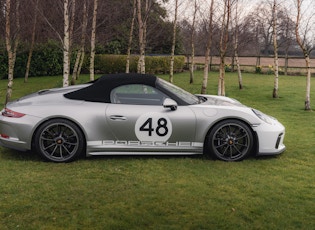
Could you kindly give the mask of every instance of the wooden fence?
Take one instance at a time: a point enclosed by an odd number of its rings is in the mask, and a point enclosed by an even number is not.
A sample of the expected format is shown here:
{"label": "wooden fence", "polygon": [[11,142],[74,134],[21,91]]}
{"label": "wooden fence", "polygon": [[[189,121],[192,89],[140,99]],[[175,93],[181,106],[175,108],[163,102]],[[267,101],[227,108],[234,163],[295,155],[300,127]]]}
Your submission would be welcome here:
{"label": "wooden fence", "polygon": [[[274,58],[269,56],[268,57],[264,57],[239,57],[240,66],[243,72],[256,72],[260,68],[263,73],[273,72]],[[302,75],[306,73],[306,68],[305,59],[302,57],[289,57],[287,58],[283,57],[279,57],[278,61],[279,65],[279,70],[280,74],[293,75]],[[226,65],[226,70],[231,70],[236,69],[235,62],[232,57],[226,57],[225,61]],[[210,62],[211,70],[217,70],[220,62],[220,58],[216,56],[212,56]],[[194,60],[195,60],[196,68],[203,68],[204,62],[204,57],[200,56],[196,56]],[[315,59],[311,58],[311,70],[312,74],[315,74]],[[190,61],[188,57],[186,59],[187,66]]]}

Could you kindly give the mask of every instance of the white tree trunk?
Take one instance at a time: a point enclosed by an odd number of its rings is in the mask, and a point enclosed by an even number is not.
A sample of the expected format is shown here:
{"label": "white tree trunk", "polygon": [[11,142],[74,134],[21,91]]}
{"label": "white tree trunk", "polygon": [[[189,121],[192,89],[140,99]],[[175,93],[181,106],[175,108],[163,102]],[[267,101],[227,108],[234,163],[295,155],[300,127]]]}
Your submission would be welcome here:
{"label": "white tree trunk", "polygon": [[274,54],[274,85],[273,94],[273,98],[277,98],[279,97],[278,93],[279,83],[279,74],[278,53],[277,34],[277,9],[276,11],[277,4],[276,0],[274,0],[273,7],[273,36]]}
{"label": "white tree trunk", "polygon": [[95,51],[95,47],[96,29],[96,22],[98,6],[98,0],[94,0],[93,18],[92,23],[91,43],[91,47],[90,62],[90,79],[91,81],[95,79],[94,72],[94,67]]}
{"label": "white tree trunk", "polygon": [[231,4],[230,0],[224,0],[224,9],[222,17],[221,31],[220,38],[220,66],[218,88],[218,95],[221,96],[225,96],[225,57],[227,48],[229,31],[230,9]]}
{"label": "white tree trunk", "polygon": [[311,88],[311,67],[309,55],[306,55],[305,58],[307,70],[307,78],[306,87],[305,104],[305,110],[311,110],[311,100],[310,96]]}
{"label": "white tree trunk", "polygon": [[26,68],[24,80],[24,82],[27,82],[28,80],[30,68],[32,56],[34,48],[35,40],[36,31],[37,19],[38,11],[37,9],[38,5],[38,1],[40,0],[36,0],[35,5],[34,19],[33,24],[32,31],[31,42],[28,56]]}
{"label": "white tree trunk", "polygon": [[127,52],[126,65],[126,73],[129,73],[130,71],[130,61],[131,49],[133,37],[134,24],[137,10],[136,4],[136,0],[133,0],[133,14],[130,28],[129,37]]}
{"label": "white tree trunk", "polygon": [[212,35],[213,31],[212,30],[213,16],[213,12],[214,0],[212,0],[210,5],[210,9],[209,28],[209,34],[205,55],[204,72],[203,79],[202,83],[201,94],[206,94],[207,85],[208,81],[209,67],[210,58],[210,54],[212,42]]}
{"label": "white tree trunk", "polygon": [[[5,103],[6,104],[8,103],[12,95],[12,90],[14,75],[14,69],[16,57],[16,55],[19,39],[19,34],[13,39],[11,37],[11,25],[10,21],[11,11],[11,0],[6,0],[5,15],[5,35],[6,47],[8,55],[8,82],[6,94]],[[20,27],[19,14],[19,1],[17,1],[16,3],[15,14],[16,12],[15,19],[16,27],[18,32],[16,33],[19,33]],[[12,44],[13,42],[13,46],[12,48]]]}
{"label": "white tree trunk", "polygon": [[82,25],[81,36],[80,47],[77,53],[76,59],[73,71],[71,84],[74,85],[80,74],[82,65],[84,60],[85,52],[85,45],[87,26],[87,19],[88,17],[86,0],[84,0],[83,5],[83,20]]}
{"label": "white tree trunk", "polygon": [[170,71],[169,82],[173,83],[173,79],[174,65],[175,46],[176,44],[176,34],[177,20],[178,4],[178,0],[175,0],[175,11],[174,15],[173,30],[173,36],[171,52],[170,67]]}
{"label": "white tree trunk", "polygon": [[63,87],[65,87],[69,86],[69,80],[70,60],[69,56],[70,40],[70,27],[69,22],[70,24],[69,17],[69,0],[64,0],[64,30],[63,49]]}
{"label": "white tree trunk", "polygon": [[141,0],[137,0],[137,13],[139,32],[139,54],[138,67],[138,71],[136,72],[143,74],[145,73],[145,24],[142,18],[142,13]]}
{"label": "white tree trunk", "polygon": [[235,11],[235,22],[234,45],[234,54],[237,67],[238,79],[239,84],[239,88],[240,90],[243,89],[242,73],[241,71],[239,58],[238,54],[239,38],[239,26],[238,21],[239,17],[238,12],[238,1],[236,2]]}
{"label": "white tree trunk", "polygon": [[[304,109],[308,111],[311,110],[310,92],[311,88],[311,71],[310,67],[311,67],[310,63],[309,52],[306,47],[304,41],[302,41],[302,40],[299,29],[300,24],[301,20],[301,7],[302,1],[300,0],[296,0],[297,6],[297,14],[295,30],[296,38],[298,44],[303,52],[306,64],[307,71],[306,86],[305,105]],[[306,36],[304,33],[304,37]]]}
{"label": "white tree trunk", "polygon": [[195,64],[194,60],[195,52],[195,25],[197,9],[197,0],[195,0],[194,5],[194,10],[192,26],[191,31],[191,56],[190,73],[190,83],[191,85],[194,81],[194,68]]}

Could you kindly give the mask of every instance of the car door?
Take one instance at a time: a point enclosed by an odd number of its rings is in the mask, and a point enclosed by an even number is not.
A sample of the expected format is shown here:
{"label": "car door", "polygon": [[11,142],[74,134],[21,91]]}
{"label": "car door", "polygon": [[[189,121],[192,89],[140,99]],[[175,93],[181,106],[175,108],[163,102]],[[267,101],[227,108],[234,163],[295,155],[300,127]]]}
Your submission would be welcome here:
{"label": "car door", "polygon": [[146,86],[138,86],[132,85],[133,90],[124,86],[124,88],[113,92],[111,97],[114,103],[109,104],[105,112],[107,123],[115,137],[115,140],[105,140],[118,147],[131,147],[143,149],[143,147],[160,151],[164,148],[169,150],[192,146],[195,140],[195,132],[196,118],[189,106],[178,106],[176,110],[172,110],[169,108],[163,108],[163,100],[168,97],[152,87]]}

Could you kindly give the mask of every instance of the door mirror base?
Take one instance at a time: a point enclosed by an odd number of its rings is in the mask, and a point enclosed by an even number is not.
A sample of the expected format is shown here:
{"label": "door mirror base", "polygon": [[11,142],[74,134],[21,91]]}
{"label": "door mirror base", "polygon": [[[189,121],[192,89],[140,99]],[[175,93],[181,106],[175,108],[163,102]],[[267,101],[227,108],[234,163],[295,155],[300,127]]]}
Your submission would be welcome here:
{"label": "door mirror base", "polygon": [[174,111],[176,110],[178,105],[177,102],[172,99],[168,98],[166,98],[163,103],[163,107],[165,108],[169,108],[173,111]]}

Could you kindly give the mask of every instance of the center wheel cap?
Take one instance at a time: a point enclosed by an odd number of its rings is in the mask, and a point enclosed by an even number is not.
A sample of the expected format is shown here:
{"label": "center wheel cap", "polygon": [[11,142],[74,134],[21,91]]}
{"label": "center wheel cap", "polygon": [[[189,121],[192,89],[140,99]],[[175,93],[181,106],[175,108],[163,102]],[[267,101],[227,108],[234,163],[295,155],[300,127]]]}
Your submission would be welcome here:
{"label": "center wheel cap", "polygon": [[61,144],[63,143],[63,140],[59,138],[59,139],[56,140],[56,143],[60,145]]}

